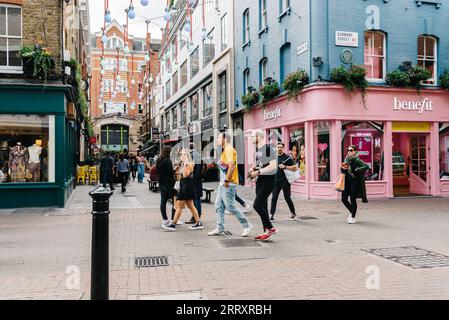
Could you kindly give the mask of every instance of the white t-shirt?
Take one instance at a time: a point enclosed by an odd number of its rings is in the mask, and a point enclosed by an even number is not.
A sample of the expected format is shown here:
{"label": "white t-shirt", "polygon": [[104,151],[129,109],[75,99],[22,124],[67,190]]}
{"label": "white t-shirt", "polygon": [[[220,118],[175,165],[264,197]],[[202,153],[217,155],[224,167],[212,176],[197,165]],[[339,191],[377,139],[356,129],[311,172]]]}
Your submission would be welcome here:
{"label": "white t-shirt", "polygon": [[34,163],[39,163],[40,161],[39,157],[41,153],[42,149],[40,146],[37,145],[33,145],[28,148],[29,156],[29,162]]}

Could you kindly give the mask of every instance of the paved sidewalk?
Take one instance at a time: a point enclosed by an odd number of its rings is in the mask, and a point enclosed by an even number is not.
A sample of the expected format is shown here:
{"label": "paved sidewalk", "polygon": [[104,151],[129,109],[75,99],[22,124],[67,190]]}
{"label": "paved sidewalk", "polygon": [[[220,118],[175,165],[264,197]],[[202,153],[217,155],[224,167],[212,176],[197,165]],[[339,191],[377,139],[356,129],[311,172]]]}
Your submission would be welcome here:
{"label": "paved sidewalk", "polygon": [[[306,219],[287,223],[288,209],[281,195],[275,225],[280,231],[272,243],[258,243],[248,240],[244,243],[259,246],[225,248],[220,241],[230,239],[240,239],[241,227],[233,217],[226,216],[226,228],[233,234],[225,237],[208,237],[206,233],[215,227],[215,215],[213,204],[204,204],[204,231],[189,231],[186,226],[179,226],[174,234],[160,229],[159,194],[148,191],[148,184],[132,182],[124,196],[117,187],[111,200],[110,233],[110,299],[161,299],[166,298],[191,299],[449,299],[449,267],[439,267],[428,269],[414,269],[368,253],[361,249],[414,246],[449,256],[448,209],[449,199],[419,199],[372,201],[366,205],[360,203],[359,224],[346,225],[346,209],[338,202],[307,201],[294,198],[298,213]],[[75,191],[66,209],[25,209],[0,211],[0,299],[89,299],[90,286],[91,200],[88,194],[93,186],[80,186]],[[168,255],[170,266],[155,268],[137,268],[134,263],[135,257]],[[261,231],[260,219],[255,212],[247,215],[254,227],[253,236]],[[238,193],[252,203],[254,189],[241,188]],[[183,218],[189,220],[190,214],[186,213]],[[379,289],[373,289],[378,279]],[[378,270],[379,278],[373,278]]]}

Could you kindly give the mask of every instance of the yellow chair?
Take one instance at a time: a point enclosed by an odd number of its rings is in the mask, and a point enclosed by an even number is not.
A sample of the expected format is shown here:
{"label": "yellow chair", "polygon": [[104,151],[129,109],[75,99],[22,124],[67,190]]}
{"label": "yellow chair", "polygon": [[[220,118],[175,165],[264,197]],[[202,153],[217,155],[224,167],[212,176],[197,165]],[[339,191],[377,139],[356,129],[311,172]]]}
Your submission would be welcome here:
{"label": "yellow chair", "polygon": [[92,184],[95,180],[95,183],[98,183],[98,171],[96,166],[91,166],[89,170],[89,184]]}
{"label": "yellow chair", "polygon": [[85,184],[86,182],[86,175],[85,168],[83,165],[82,167],[78,167],[77,176],[77,184],[79,184],[80,180]]}

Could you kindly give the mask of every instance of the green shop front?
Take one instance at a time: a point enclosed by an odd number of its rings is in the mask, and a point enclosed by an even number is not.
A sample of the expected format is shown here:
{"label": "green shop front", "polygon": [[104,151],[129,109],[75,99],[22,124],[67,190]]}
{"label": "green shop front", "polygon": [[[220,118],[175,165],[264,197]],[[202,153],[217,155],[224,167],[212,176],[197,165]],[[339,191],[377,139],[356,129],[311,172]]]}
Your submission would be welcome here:
{"label": "green shop front", "polygon": [[1,81],[0,86],[0,208],[41,207],[64,207],[75,186],[76,163],[77,151],[79,140],[79,130],[78,125],[73,116],[73,110],[68,111],[69,102],[73,100],[69,86],[58,83],[37,84],[16,82],[7,82]]}

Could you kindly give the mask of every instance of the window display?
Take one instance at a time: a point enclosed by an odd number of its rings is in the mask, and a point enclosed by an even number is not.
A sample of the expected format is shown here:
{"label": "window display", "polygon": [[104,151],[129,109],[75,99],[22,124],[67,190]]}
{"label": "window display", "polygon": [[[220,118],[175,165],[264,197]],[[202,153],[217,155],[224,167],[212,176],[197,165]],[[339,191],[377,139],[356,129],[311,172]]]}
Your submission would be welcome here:
{"label": "window display", "polygon": [[305,130],[304,126],[300,126],[302,127],[297,127],[289,129],[289,146],[290,154],[293,159],[297,164],[299,168],[300,176],[300,180],[305,180],[306,164],[305,138]]}
{"label": "window display", "polygon": [[384,170],[383,169],[383,133],[382,129],[383,123],[371,122],[343,121],[342,126],[342,156],[344,157],[346,153],[345,150],[351,145],[356,145],[358,148],[358,153],[361,160],[368,164],[369,168],[366,172],[366,180],[382,180]]}
{"label": "window display", "polygon": [[439,159],[440,167],[440,178],[444,180],[449,180],[449,123],[441,123],[439,124],[440,138],[440,149],[439,147],[440,153]]}
{"label": "window display", "polygon": [[54,182],[54,116],[20,115],[0,115],[0,168],[3,178],[0,182],[7,183],[25,183]]}
{"label": "window display", "polygon": [[315,172],[315,181],[330,181],[330,121],[320,121],[314,123],[314,143],[316,148],[317,156],[317,166]]}

